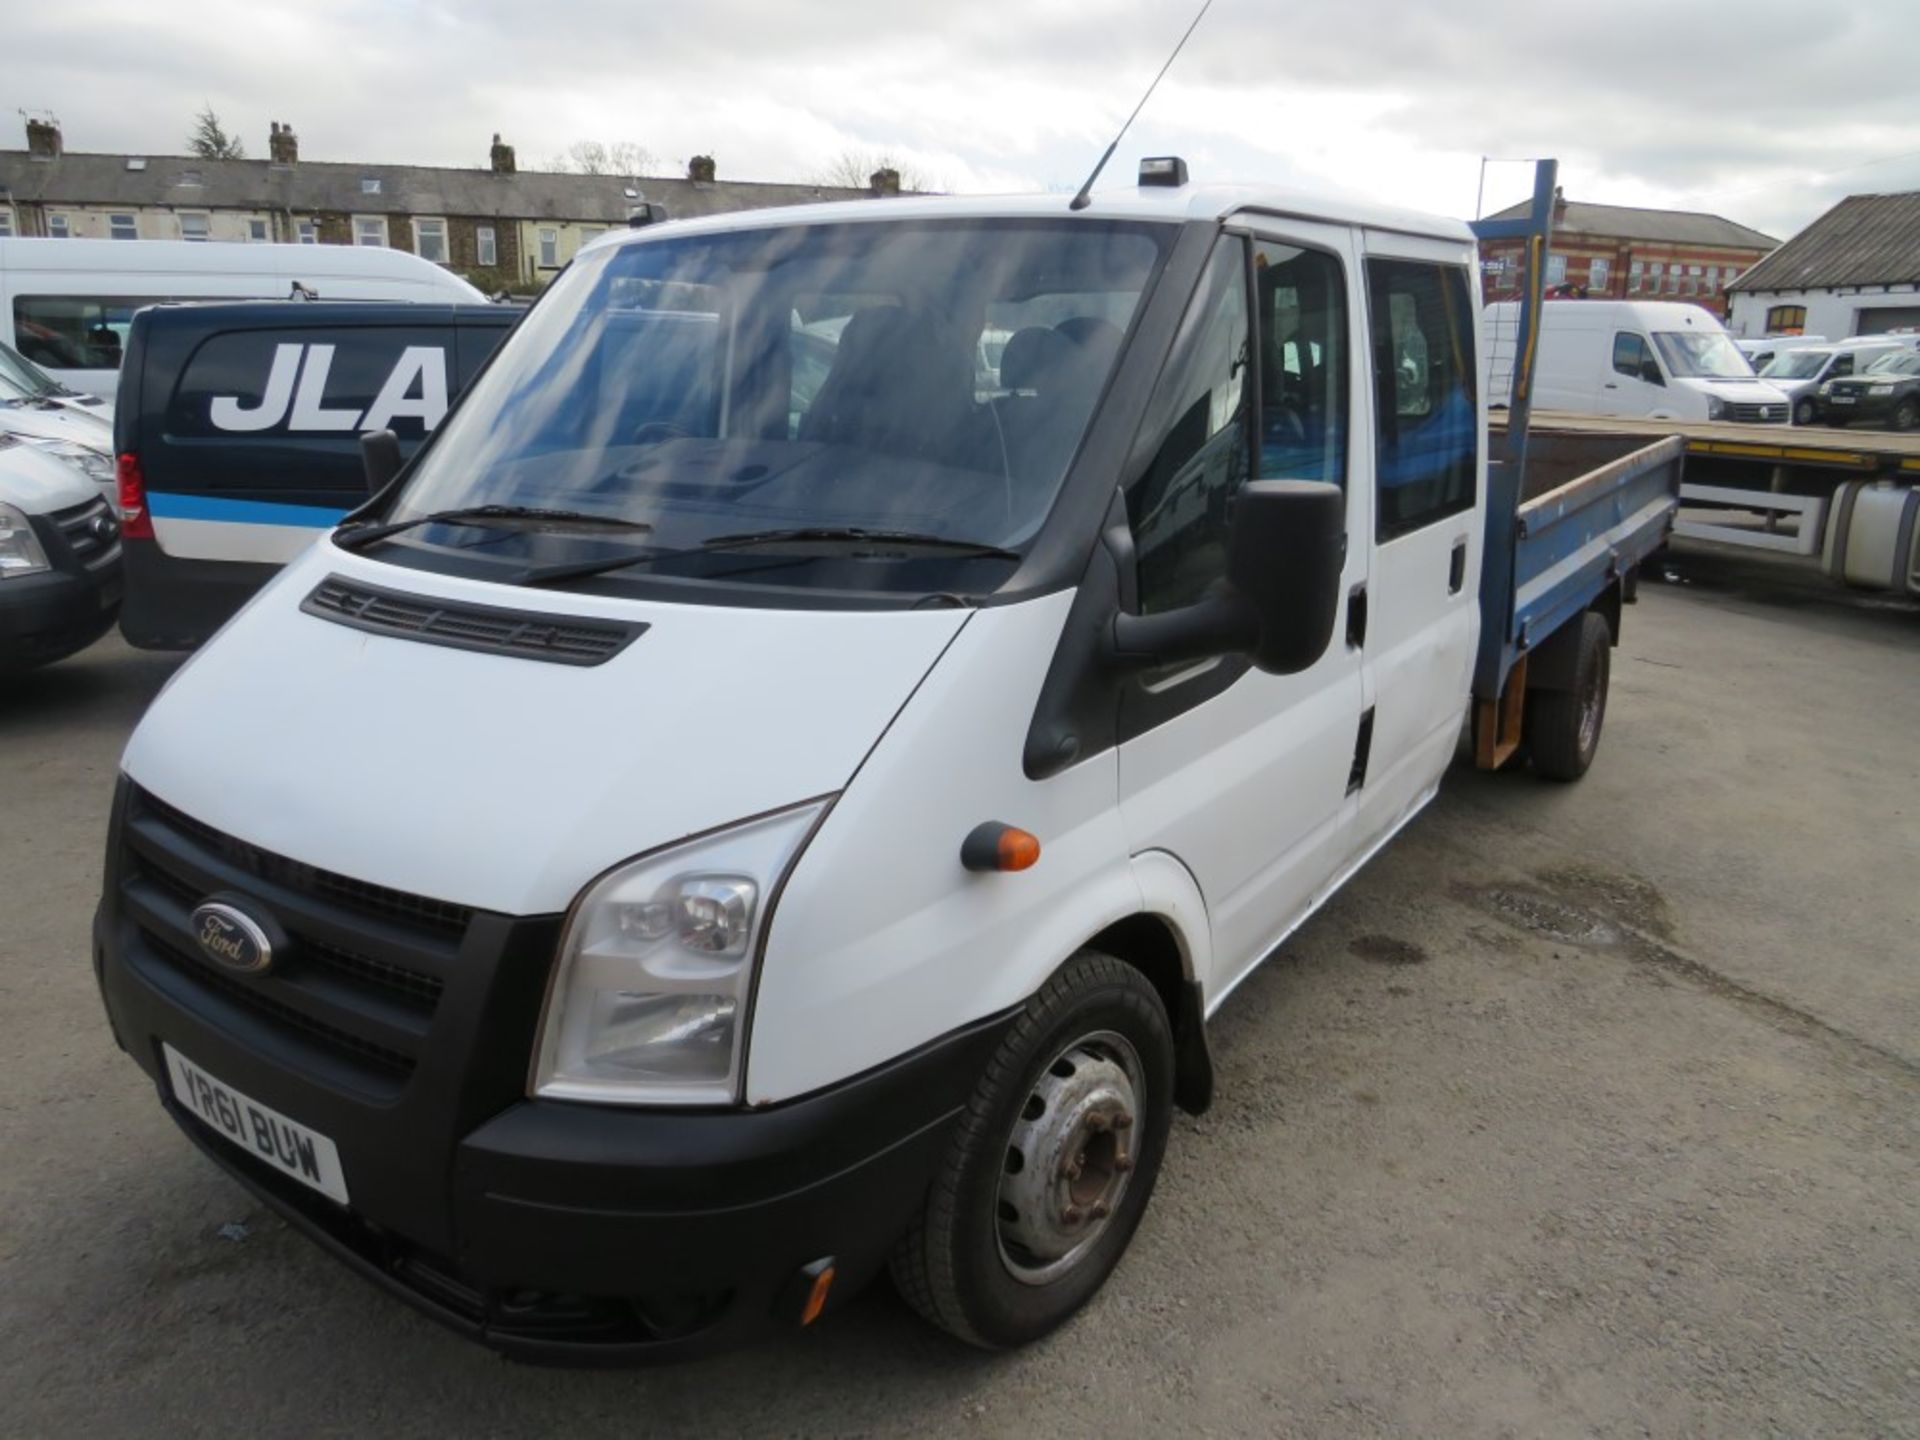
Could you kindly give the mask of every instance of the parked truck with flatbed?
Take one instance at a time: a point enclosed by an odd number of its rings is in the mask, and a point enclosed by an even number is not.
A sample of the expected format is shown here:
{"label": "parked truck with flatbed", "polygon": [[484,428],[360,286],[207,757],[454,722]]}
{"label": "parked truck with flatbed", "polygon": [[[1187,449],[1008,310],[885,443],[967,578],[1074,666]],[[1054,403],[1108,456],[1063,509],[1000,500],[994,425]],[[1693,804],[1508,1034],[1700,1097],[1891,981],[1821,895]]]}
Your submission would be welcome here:
{"label": "parked truck with flatbed", "polygon": [[883,1268],[929,1321],[987,1348],[1030,1342],[1074,1314],[1118,1265],[1156,1185],[1175,1110],[1204,1111],[1215,1089],[1207,1025],[1238,984],[1435,795],[1471,712],[1480,758],[1571,779],[1592,762],[1632,570],[1666,535],[1678,482],[1678,447],[1536,440],[1492,453],[1478,376],[1477,249],[1463,223],[1265,190],[1194,187],[1166,163],[1075,211],[1057,199],[916,199],[672,222],[588,246],[404,467],[391,443],[368,445],[370,500],[296,558],[174,678],[129,743],[114,809],[94,955],[113,1030],[188,1136],[278,1213],[368,1278],[476,1339],[527,1359],[613,1361],[686,1355],[820,1318]]}

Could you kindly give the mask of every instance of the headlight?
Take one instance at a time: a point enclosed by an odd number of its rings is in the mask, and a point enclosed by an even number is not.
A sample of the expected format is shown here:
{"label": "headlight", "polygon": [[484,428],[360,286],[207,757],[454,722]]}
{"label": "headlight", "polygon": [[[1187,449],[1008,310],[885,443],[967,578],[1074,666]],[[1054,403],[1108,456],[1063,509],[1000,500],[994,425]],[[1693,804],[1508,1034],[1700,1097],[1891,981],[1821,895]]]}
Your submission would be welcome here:
{"label": "headlight", "polygon": [[0,580],[50,569],[46,555],[24,512],[11,505],[0,503]]}
{"label": "headlight", "polygon": [[1873,393],[1880,394],[1891,393],[1895,387],[1895,383],[1890,381],[1874,381],[1869,383],[1868,389]]}
{"label": "headlight", "polygon": [[79,468],[96,484],[112,485],[116,480],[114,459],[109,453],[86,446],[76,441],[61,439],[28,439],[26,443],[34,445],[43,453],[53,456]]}
{"label": "headlight", "polygon": [[1707,419],[1712,420],[1719,420],[1725,412],[1726,406],[1721,397],[1709,394],[1707,398]]}
{"label": "headlight", "polygon": [[739,1098],[745,1022],[768,904],[827,804],[820,800],[626,862],[597,880],[575,908],[566,929],[550,985],[531,1082],[531,1092],[542,1097],[619,1103],[728,1104]]}

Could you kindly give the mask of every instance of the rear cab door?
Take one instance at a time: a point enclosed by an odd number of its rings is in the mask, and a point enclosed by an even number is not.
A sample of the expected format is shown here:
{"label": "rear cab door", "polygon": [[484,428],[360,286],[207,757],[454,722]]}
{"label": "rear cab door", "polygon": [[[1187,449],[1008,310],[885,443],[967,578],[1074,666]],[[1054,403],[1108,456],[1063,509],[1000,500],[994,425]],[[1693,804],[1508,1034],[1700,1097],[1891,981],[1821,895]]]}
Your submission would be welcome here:
{"label": "rear cab door", "polygon": [[1358,549],[1371,542],[1370,602],[1364,640],[1371,743],[1357,760],[1351,851],[1355,864],[1433,794],[1452,756],[1467,705],[1479,625],[1477,585],[1483,541],[1485,398],[1478,393],[1475,348],[1479,327],[1472,243],[1371,231],[1364,233],[1368,340],[1372,363],[1365,418],[1372,431],[1374,468],[1371,530],[1354,536]]}

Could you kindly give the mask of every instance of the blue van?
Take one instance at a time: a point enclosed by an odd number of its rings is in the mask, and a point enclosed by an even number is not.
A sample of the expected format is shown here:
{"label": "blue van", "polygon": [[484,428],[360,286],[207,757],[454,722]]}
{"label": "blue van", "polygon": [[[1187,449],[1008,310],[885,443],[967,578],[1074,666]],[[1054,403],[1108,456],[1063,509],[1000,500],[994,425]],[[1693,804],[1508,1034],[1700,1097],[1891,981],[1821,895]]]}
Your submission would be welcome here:
{"label": "blue van", "polygon": [[128,587],[120,626],[131,644],[148,649],[189,649],[207,638],[283,565],[367,498],[359,437],[368,432],[392,429],[409,457],[524,311],[514,306],[278,301],[154,306],[135,315],[122,367],[114,437]]}

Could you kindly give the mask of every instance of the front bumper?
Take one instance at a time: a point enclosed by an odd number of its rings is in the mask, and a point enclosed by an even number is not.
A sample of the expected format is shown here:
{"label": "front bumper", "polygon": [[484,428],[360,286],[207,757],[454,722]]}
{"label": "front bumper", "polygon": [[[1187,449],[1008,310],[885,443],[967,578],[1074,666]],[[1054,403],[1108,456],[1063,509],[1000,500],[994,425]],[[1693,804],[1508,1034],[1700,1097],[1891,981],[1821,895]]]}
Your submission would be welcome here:
{"label": "front bumper", "polygon": [[[95,936],[95,967],[116,1038],[155,1080],[163,1106],[205,1152],[281,1215],[359,1272],[443,1323],[517,1358],[562,1363],[627,1363],[705,1353],[800,1320],[803,1267],[830,1256],[837,1268],[830,1307],[876,1271],[920,1204],[959,1113],[1009,1022],[1005,1017],[968,1027],[880,1069],[802,1099],[754,1111],[666,1112],[526,1099],[523,1085],[559,919],[469,915],[431,1013],[379,1033],[386,1057],[371,1054],[374,992],[345,993],[396,960],[361,893],[329,916],[312,902],[333,879],[214,835],[122,782]],[[322,1132],[337,1143],[352,1206],[340,1207],[218,1136],[170,1096],[161,1041],[246,1095]],[[255,980],[229,975],[200,960],[181,930],[194,893],[238,892],[293,936],[288,963]],[[409,963],[423,975],[433,952],[419,941]],[[391,891],[373,897],[397,912]]]}
{"label": "front bumper", "polygon": [[119,559],[113,558],[90,568],[52,548],[55,543],[49,530],[41,538],[58,568],[33,574],[0,579],[0,669],[33,667],[59,660],[86,648],[113,626],[122,605],[122,577]]}
{"label": "front bumper", "polygon": [[1890,422],[1901,401],[1908,397],[1897,390],[1878,395],[1863,393],[1850,399],[1832,395],[1823,396],[1818,403],[1821,418],[1830,420],[1884,424]]}

